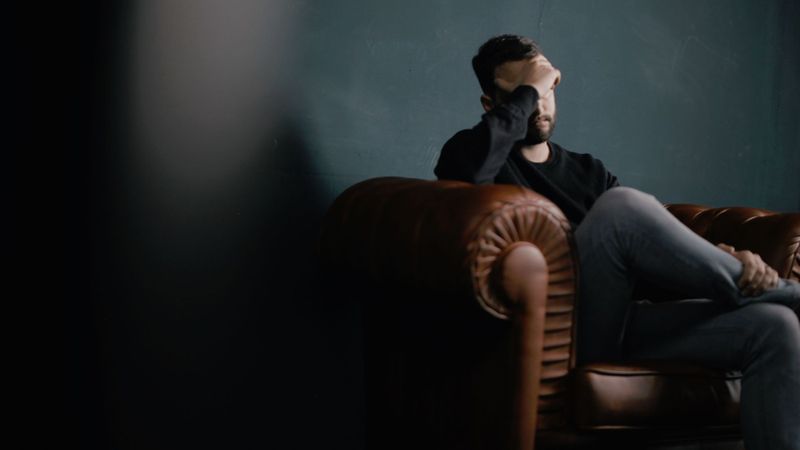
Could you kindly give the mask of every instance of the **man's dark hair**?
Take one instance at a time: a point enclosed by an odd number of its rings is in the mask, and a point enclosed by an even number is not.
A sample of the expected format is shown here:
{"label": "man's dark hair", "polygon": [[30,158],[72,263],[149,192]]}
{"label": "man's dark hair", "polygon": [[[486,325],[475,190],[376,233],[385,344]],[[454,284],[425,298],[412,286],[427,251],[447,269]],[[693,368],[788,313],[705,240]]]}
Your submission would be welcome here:
{"label": "man's dark hair", "polygon": [[477,54],[472,58],[472,65],[483,92],[494,99],[495,94],[494,73],[496,68],[506,62],[526,59],[537,56],[541,51],[537,43],[528,37],[506,34],[491,38],[481,46]]}

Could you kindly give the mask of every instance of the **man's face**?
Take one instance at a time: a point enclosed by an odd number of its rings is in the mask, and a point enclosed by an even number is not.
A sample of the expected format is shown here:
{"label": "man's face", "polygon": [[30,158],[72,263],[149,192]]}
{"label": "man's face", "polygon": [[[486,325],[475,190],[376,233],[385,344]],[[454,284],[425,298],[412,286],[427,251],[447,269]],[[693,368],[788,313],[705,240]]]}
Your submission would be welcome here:
{"label": "man's face", "polygon": [[551,89],[544,97],[540,97],[537,103],[537,110],[529,117],[528,124],[528,130],[526,138],[529,144],[534,144],[544,142],[550,139],[554,131],[556,120],[556,113],[555,92]]}
{"label": "man's face", "polygon": [[[540,97],[537,103],[537,107],[528,120],[528,129],[526,140],[528,144],[536,144],[549,140],[554,131],[556,120],[556,111],[555,92],[553,88],[548,93]],[[520,61],[510,61],[498,66],[495,70],[495,77],[510,81],[515,85],[519,84],[517,80],[521,78],[520,74],[522,66]],[[496,87],[495,96],[490,99],[489,106],[484,101],[484,107],[488,110],[497,105],[504,103],[507,99],[511,92],[508,92]]]}

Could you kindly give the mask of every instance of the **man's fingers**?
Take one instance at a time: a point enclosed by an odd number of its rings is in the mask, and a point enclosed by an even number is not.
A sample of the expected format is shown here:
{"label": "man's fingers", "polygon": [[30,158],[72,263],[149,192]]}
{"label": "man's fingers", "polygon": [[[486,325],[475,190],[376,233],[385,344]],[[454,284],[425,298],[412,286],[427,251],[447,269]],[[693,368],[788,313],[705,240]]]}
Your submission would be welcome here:
{"label": "man's fingers", "polygon": [[533,76],[532,81],[532,85],[536,88],[540,95],[540,97],[544,97],[553,91],[559,83],[561,78],[560,71],[550,66],[543,68],[539,68]]}
{"label": "man's fingers", "polygon": [[770,272],[770,268],[765,264],[764,274],[759,283],[755,295],[761,295],[767,290],[772,288],[772,275]]}
{"label": "man's fingers", "polygon": [[540,53],[535,56],[531,58],[528,60],[532,63],[541,63],[539,64],[545,63],[550,64],[549,61],[543,54]]}
{"label": "man's fingers", "polygon": [[768,274],[764,263],[756,256],[755,262],[754,262],[756,269],[751,282],[747,290],[748,295],[757,296],[761,294],[765,288],[765,285],[768,280],[767,278]]}
{"label": "man's fingers", "polygon": [[723,243],[719,243],[718,245],[717,243],[717,247],[730,254],[733,254],[735,250],[735,248],[729,245]]}
{"label": "man's fingers", "polygon": [[494,82],[497,87],[504,91],[508,92],[512,92],[516,86],[513,83],[502,78],[495,78]]}
{"label": "man's fingers", "polygon": [[770,268],[770,278],[769,289],[772,289],[777,287],[779,283],[780,278],[778,274],[774,269]]}
{"label": "man's fingers", "polygon": [[758,295],[762,289],[763,278],[764,278],[766,271],[763,263],[758,256],[759,255],[754,255],[752,263],[754,267],[754,272],[748,287],[748,295],[753,296]]}
{"label": "man's fingers", "polygon": [[553,70],[555,71],[555,79],[553,83],[552,88],[554,88],[560,83],[561,79],[561,73],[559,69],[554,68]]}
{"label": "man's fingers", "polygon": [[759,255],[754,255],[753,259],[757,267],[750,288],[751,294],[756,296],[760,295],[765,291],[777,287],[779,283],[780,278],[777,272],[764,262]]}
{"label": "man's fingers", "polygon": [[752,253],[748,251],[740,252],[740,260],[743,264],[743,269],[742,274],[739,279],[738,284],[739,289],[743,289],[751,284],[756,268],[752,260]]}
{"label": "man's fingers", "polygon": [[[747,250],[733,252],[733,254],[742,264],[742,273],[737,283],[738,288],[743,296],[756,296],[760,295],[765,291],[777,287],[780,281],[778,273],[767,264],[763,260],[760,256]],[[723,244],[716,245],[722,249],[733,248]]]}
{"label": "man's fingers", "polygon": [[[735,251],[732,253],[742,264],[742,272],[737,283],[738,288],[743,296],[757,296],[763,293],[765,290],[777,287],[779,280],[777,272],[764,262],[758,254],[755,254],[747,250]],[[732,247],[722,244],[716,245],[725,251]]]}
{"label": "man's fingers", "polygon": [[779,277],[776,271],[764,263],[765,270],[764,272],[764,276],[761,283],[761,290],[763,291],[777,287],[778,283]]}

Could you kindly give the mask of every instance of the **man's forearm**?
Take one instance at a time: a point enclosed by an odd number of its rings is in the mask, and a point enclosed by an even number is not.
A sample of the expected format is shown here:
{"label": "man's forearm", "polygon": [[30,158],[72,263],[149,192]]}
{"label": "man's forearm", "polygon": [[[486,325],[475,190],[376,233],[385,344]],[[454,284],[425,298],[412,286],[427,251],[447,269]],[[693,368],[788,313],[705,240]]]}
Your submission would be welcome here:
{"label": "man's forearm", "polygon": [[529,86],[521,86],[510,95],[507,102],[499,105],[483,115],[481,122],[471,129],[468,140],[458,134],[445,145],[440,156],[435,172],[439,179],[456,179],[479,184],[492,183],[505,162],[515,143],[524,138],[528,128],[528,119],[535,110],[538,97],[537,90]]}

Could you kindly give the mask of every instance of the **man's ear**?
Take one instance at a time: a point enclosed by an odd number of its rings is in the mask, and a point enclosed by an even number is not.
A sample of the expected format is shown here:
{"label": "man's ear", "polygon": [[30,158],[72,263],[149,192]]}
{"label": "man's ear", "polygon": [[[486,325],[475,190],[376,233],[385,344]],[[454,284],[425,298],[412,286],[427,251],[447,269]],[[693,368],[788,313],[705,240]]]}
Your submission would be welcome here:
{"label": "man's ear", "polygon": [[490,110],[494,108],[494,101],[488,96],[484,94],[482,94],[480,100],[485,112],[489,112]]}

